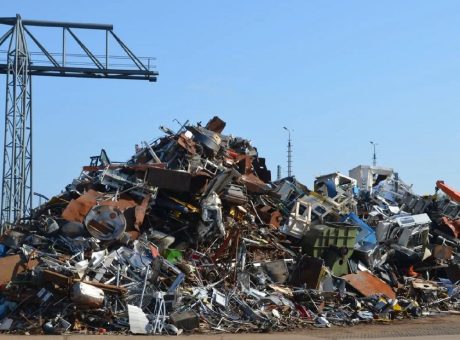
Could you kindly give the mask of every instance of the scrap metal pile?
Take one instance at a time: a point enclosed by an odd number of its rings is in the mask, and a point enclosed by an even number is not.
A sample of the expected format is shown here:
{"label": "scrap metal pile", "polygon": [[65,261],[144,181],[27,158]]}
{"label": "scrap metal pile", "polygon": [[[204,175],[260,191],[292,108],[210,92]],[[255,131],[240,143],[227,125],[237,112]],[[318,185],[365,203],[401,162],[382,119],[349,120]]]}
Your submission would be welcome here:
{"label": "scrap metal pile", "polygon": [[91,333],[176,334],[186,331],[204,332],[279,331],[302,327],[327,327],[333,324],[348,325],[375,320],[391,320],[460,310],[460,270],[458,259],[460,243],[460,195],[442,182],[436,184],[444,192],[424,197],[414,194],[392,169],[359,165],[346,176],[335,173],[317,177],[311,190],[292,177],[273,181],[264,161],[248,140],[222,133],[226,123],[214,116],[205,126],[186,124],[177,132],[161,126],[164,136],[151,143],[143,143],[128,162],[112,163],[104,150],[59,194],[35,209],[31,215],[12,224],[0,239],[0,330],[5,332],[58,334],[66,332]]}

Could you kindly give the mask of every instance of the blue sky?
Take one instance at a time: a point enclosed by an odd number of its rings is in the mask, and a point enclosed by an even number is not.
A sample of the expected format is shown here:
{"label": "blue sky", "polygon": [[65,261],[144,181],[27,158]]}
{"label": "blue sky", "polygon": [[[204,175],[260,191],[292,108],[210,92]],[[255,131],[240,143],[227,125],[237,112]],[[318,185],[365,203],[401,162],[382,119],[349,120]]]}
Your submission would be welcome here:
{"label": "blue sky", "polygon": [[[378,141],[378,164],[395,168],[420,193],[432,193],[436,179],[443,179],[460,190],[458,147],[459,143],[460,43],[460,1],[271,1],[267,0],[229,1],[123,1],[111,0],[47,1],[1,0],[1,16],[14,16],[17,12],[27,19],[105,23],[114,24],[114,30],[138,56],[155,56],[159,76],[157,84],[140,81],[72,79],[36,77],[33,81],[34,135],[34,190],[49,196],[60,191],[101,148],[105,148],[112,160],[127,160],[133,152],[134,144],[160,136],[159,125],[178,127],[173,119],[205,122],[215,114],[227,121],[226,132],[251,139],[274,173],[280,163],[285,175],[287,134],[283,126],[293,129],[294,173],[303,182],[310,186],[315,176],[335,171],[346,173],[357,164],[370,164],[372,155],[370,140]],[[40,35],[51,51],[60,37],[40,31]],[[86,36],[85,42],[102,52],[104,44],[95,36]],[[0,79],[0,108],[4,105],[5,81]]]}

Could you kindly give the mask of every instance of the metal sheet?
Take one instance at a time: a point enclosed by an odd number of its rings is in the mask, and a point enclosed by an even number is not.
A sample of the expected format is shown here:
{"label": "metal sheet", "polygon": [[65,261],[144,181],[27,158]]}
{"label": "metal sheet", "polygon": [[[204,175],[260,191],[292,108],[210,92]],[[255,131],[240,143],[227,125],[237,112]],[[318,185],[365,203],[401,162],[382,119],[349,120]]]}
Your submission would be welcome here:
{"label": "metal sheet", "polygon": [[102,196],[102,194],[94,190],[89,190],[88,192],[76,199],[71,201],[64,210],[62,214],[62,218],[68,221],[74,222],[78,222],[83,223],[85,217],[91,209],[91,208],[97,204],[96,199]]}
{"label": "metal sheet", "polygon": [[267,193],[270,189],[270,187],[264,182],[256,176],[254,174],[250,173],[251,174],[246,174],[241,176],[240,180],[246,187],[248,192],[251,193],[262,193],[260,194]]}
{"label": "metal sheet", "polygon": [[396,297],[395,293],[391,287],[383,281],[370,273],[365,271],[362,271],[355,274],[349,274],[342,277],[346,282],[364,296],[368,297],[377,294],[383,294],[392,299],[395,299]]}
{"label": "metal sheet", "polygon": [[307,288],[314,289],[318,289],[321,281],[324,276],[325,272],[324,267],[324,260],[322,259],[307,256],[303,256],[295,269],[292,273],[291,283],[298,286],[307,285]]}
{"label": "metal sheet", "polygon": [[[17,274],[25,271],[28,267],[28,263],[22,262],[20,255],[13,255],[0,258],[0,285],[3,285],[9,282],[15,278]],[[34,264],[30,264],[33,268],[39,263],[33,259]]]}
{"label": "metal sheet", "polygon": [[187,172],[164,169],[152,168],[147,171],[147,183],[160,189],[164,189],[179,192],[185,192],[189,191],[192,176]]}

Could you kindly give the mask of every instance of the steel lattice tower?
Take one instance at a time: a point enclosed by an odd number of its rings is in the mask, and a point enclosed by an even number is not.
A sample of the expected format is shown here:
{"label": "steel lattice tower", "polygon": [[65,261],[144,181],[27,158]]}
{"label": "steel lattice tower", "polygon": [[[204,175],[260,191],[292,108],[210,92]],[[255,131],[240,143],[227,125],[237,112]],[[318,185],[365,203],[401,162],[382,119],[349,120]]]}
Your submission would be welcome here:
{"label": "steel lattice tower", "polygon": [[[0,18],[0,25],[12,26],[0,38],[0,46],[9,41],[5,60],[0,60],[0,74],[6,74],[6,91],[4,149],[1,206],[0,220],[2,233],[11,224],[28,215],[32,208],[32,163],[32,76],[76,77],[81,78],[130,79],[156,81],[158,72],[150,70],[150,58],[138,58],[113,31],[113,25],[23,20],[18,16],[9,18]],[[60,52],[53,53],[46,49],[44,45],[30,30],[31,26],[37,26],[61,30]],[[90,31],[105,31],[104,55],[98,55],[85,45],[74,29]],[[34,63],[26,41],[34,45],[40,52],[34,52],[34,56],[44,57],[45,61]],[[115,47],[124,52],[124,56],[114,56],[109,53],[109,39],[114,42]],[[82,54],[67,53],[69,39],[78,46]],[[86,62],[73,62],[68,60],[77,57],[85,57]],[[120,64],[120,60],[127,60],[130,64]]]}
{"label": "steel lattice tower", "polygon": [[32,108],[31,85],[31,77],[28,71],[30,61],[24,31],[19,17],[12,29],[10,42],[7,55],[6,92],[6,106],[4,144],[1,217],[1,221],[13,221],[17,218],[25,215],[32,207]]}
{"label": "steel lattice tower", "polygon": [[291,131],[289,128],[285,127],[282,127],[288,132],[288,136],[287,155],[287,167],[288,177],[290,177],[293,175],[292,168],[292,148]]}

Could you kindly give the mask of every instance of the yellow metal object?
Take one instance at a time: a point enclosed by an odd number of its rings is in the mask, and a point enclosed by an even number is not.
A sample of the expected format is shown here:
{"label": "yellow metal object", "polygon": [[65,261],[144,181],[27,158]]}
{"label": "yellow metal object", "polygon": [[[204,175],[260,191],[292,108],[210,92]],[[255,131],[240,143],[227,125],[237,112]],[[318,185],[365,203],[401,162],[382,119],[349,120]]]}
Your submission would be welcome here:
{"label": "yellow metal object", "polygon": [[168,196],[168,198],[177,203],[181,205],[186,207],[191,213],[199,213],[200,209],[186,202],[184,202],[180,200],[173,197]]}

